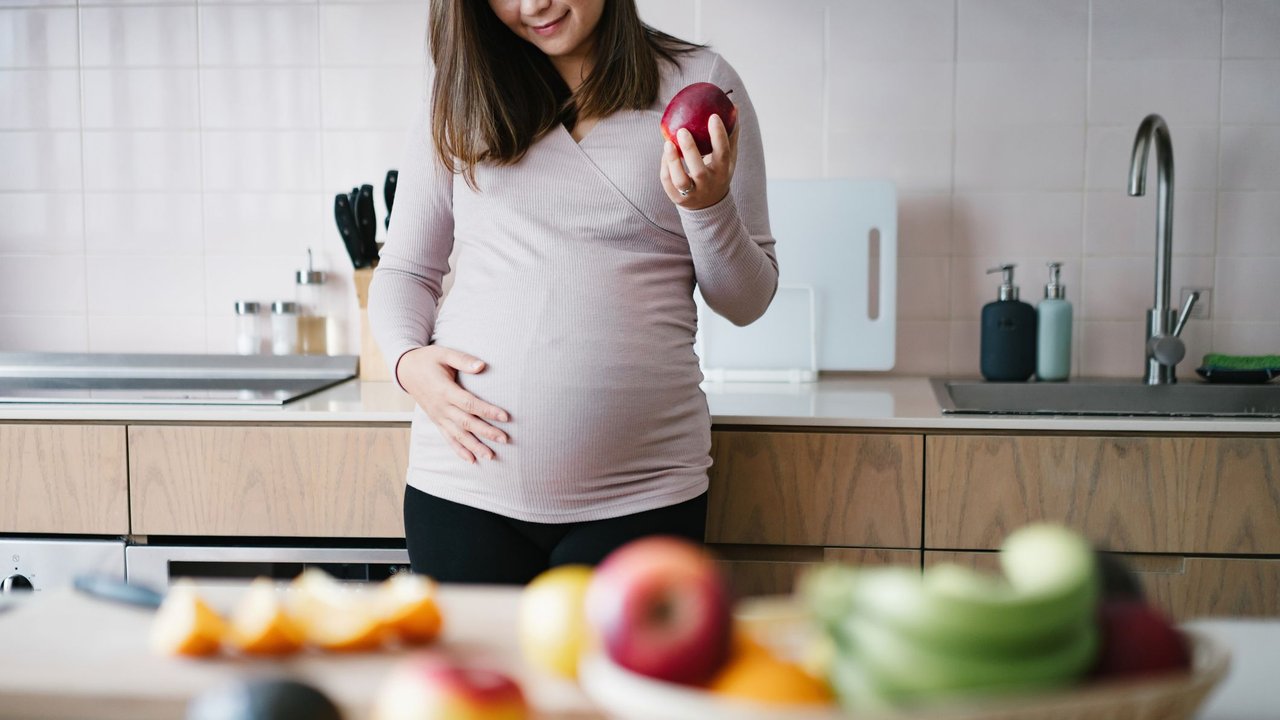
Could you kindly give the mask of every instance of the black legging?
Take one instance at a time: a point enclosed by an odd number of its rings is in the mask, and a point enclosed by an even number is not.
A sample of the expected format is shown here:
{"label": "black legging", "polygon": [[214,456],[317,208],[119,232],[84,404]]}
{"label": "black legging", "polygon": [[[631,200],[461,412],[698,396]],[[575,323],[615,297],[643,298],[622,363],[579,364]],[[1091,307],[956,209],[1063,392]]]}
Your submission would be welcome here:
{"label": "black legging", "polygon": [[438,498],[411,487],[406,487],[404,514],[407,544],[412,570],[442,582],[524,584],[550,567],[578,563],[595,565],[612,550],[636,538],[653,534],[676,535],[701,543],[704,537],[707,505],[707,493],[675,505],[609,519],[563,524],[545,524],[518,520]]}

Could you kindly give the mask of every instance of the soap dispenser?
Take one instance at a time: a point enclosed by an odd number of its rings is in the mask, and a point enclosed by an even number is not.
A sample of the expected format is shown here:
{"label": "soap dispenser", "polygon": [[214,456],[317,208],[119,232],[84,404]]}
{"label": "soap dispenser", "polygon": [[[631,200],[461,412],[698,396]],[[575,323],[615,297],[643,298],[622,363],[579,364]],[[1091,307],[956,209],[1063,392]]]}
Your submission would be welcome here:
{"label": "soap dispenser", "polygon": [[1070,374],[1073,312],[1072,305],[1065,298],[1065,288],[1060,281],[1061,262],[1049,262],[1050,278],[1045,287],[1044,298],[1037,306],[1037,351],[1036,374],[1040,381],[1065,381]]}
{"label": "soap dispenser", "polygon": [[1019,289],[1014,283],[1014,263],[987,270],[988,274],[999,272],[1004,273],[996,301],[986,304],[982,309],[980,367],[983,377],[989,381],[1026,381],[1036,372],[1037,319],[1035,308],[1019,300]]}

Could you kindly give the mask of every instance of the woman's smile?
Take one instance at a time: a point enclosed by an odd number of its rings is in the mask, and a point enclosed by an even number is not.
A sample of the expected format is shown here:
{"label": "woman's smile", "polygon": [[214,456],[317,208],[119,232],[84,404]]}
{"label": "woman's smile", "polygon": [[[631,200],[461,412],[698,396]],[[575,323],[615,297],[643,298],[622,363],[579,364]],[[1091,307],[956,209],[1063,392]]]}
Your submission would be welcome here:
{"label": "woman's smile", "polygon": [[563,26],[563,21],[570,14],[566,10],[563,14],[551,21],[543,24],[530,24],[532,31],[543,37],[552,35]]}

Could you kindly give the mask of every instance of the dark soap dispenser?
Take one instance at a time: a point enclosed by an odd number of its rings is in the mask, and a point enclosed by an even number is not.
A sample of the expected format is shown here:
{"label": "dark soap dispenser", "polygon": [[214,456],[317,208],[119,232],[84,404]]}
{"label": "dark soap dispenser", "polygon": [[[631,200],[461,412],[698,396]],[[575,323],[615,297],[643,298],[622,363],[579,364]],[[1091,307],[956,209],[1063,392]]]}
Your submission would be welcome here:
{"label": "dark soap dispenser", "polygon": [[1002,272],[1003,278],[999,289],[998,300],[987,304],[983,307],[981,319],[981,349],[980,368],[983,376],[987,381],[1019,382],[1028,380],[1036,371],[1037,315],[1033,306],[1019,300],[1019,290],[1013,279],[1014,263],[987,270],[988,274]]}

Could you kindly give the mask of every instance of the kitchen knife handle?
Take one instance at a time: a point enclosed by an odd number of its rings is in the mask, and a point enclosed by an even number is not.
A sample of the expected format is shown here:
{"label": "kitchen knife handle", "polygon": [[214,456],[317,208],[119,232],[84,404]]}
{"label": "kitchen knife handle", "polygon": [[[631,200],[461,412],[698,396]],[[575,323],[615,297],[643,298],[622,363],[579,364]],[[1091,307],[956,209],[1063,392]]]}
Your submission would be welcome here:
{"label": "kitchen knife handle", "polygon": [[334,211],[336,223],[348,254],[352,261],[354,268],[359,269],[367,265],[363,252],[363,245],[349,197],[344,193],[338,193],[335,197]]}
{"label": "kitchen knife handle", "polygon": [[394,169],[388,171],[386,177],[384,185],[384,199],[387,211],[384,227],[388,229],[395,197],[398,180],[398,170]]}
{"label": "kitchen knife handle", "polygon": [[367,184],[360,186],[355,215],[361,235],[362,247],[362,256],[367,264],[373,265],[378,258],[378,247],[376,242],[377,226],[376,210],[373,197],[374,189],[372,185]]}
{"label": "kitchen knife handle", "polygon": [[121,603],[153,609],[160,608],[164,595],[147,586],[129,583],[111,576],[88,574],[80,574],[73,579],[73,585],[76,590],[91,596]]}

